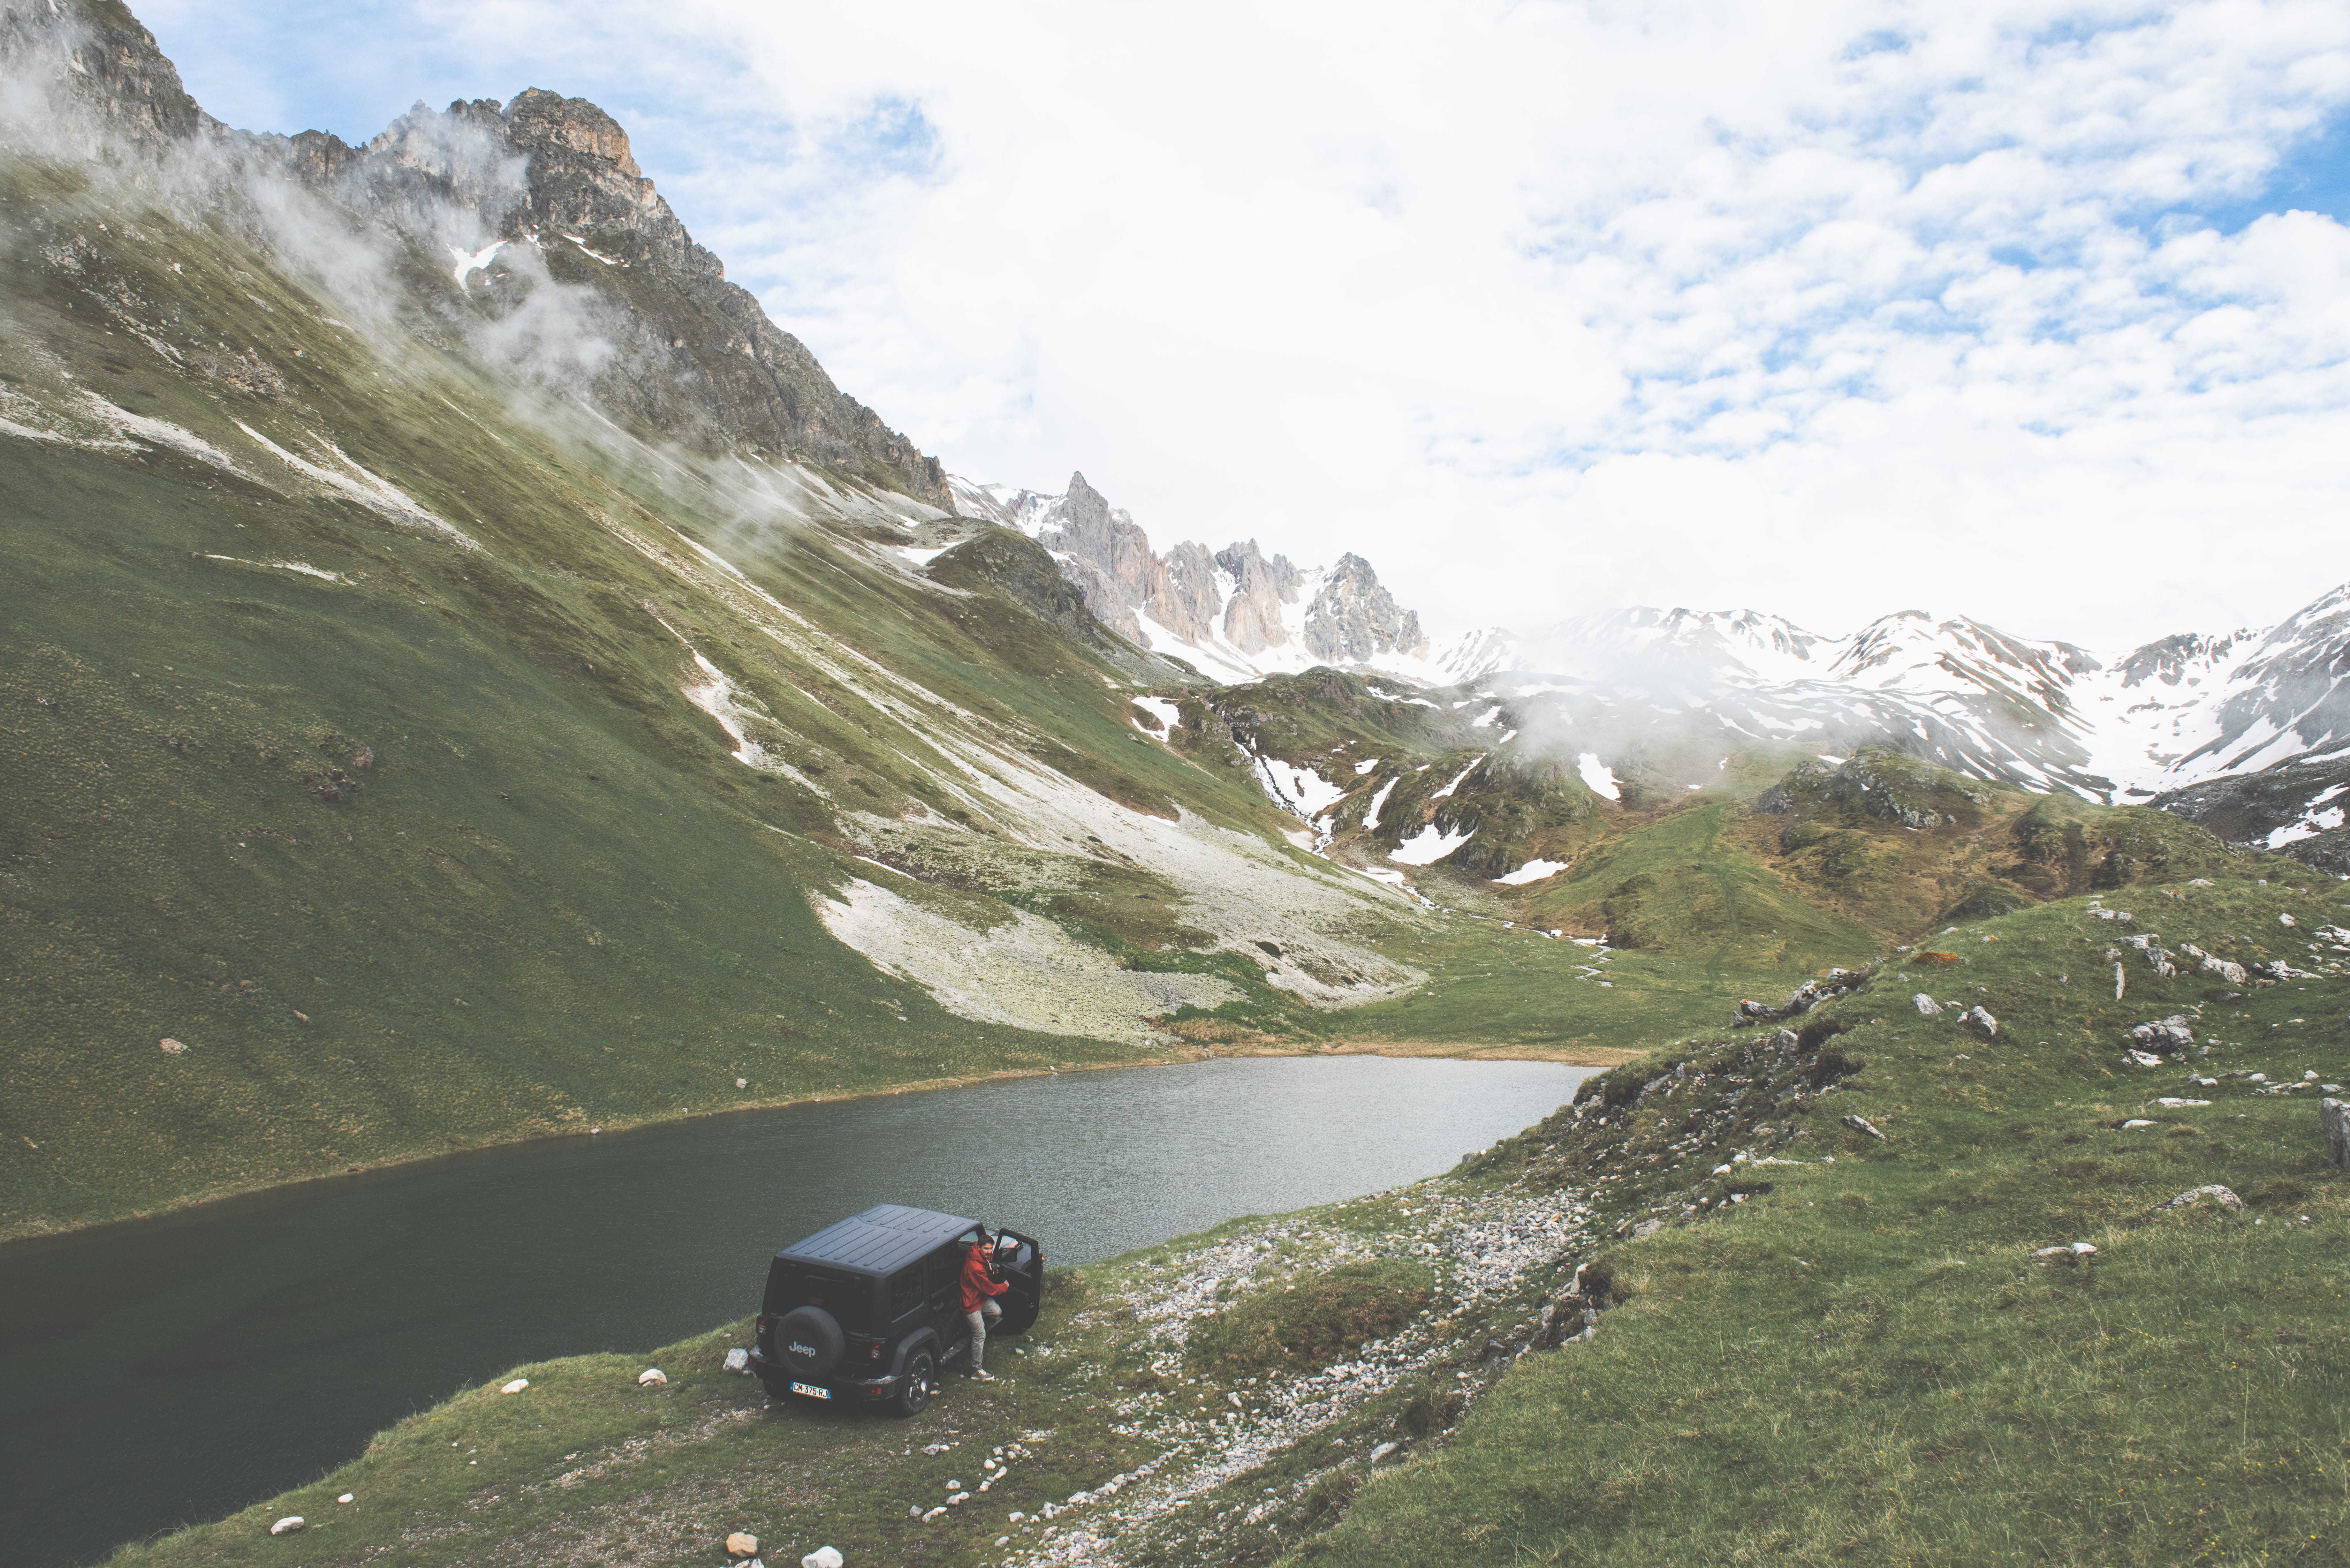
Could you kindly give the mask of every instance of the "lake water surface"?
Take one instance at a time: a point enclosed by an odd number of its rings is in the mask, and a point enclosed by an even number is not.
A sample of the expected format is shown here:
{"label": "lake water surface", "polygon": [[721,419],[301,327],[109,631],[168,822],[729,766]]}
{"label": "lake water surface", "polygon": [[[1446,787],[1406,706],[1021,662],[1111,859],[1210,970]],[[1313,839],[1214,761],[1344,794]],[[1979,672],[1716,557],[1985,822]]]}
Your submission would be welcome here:
{"label": "lake water surface", "polygon": [[1007,1080],[961,1089],[796,1106],[471,1154],[244,1197],[173,1215],[0,1247],[0,1563],[50,1568],[97,1558],[120,1542],[231,1511],[344,1463],[380,1428],[522,1362],[596,1351],[647,1350],[755,1311],[769,1254],[837,1219],[881,1200],[945,1210],[1037,1235],[1052,1264],[1105,1258],[1238,1217],[1330,1201],[1430,1176],[1562,1106],[1591,1070],[1555,1064],[1361,1057],[1247,1059]]}

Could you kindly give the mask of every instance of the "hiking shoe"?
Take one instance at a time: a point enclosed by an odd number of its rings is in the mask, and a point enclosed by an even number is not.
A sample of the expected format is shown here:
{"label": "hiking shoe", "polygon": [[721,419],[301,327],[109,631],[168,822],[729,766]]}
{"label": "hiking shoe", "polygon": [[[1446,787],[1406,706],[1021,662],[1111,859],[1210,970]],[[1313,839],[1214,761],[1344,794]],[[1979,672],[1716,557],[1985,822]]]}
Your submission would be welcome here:
{"label": "hiking shoe", "polygon": [[975,1380],[990,1382],[997,1381],[994,1376],[986,1372],[983,1369],[974,1369],[970,1376]]}

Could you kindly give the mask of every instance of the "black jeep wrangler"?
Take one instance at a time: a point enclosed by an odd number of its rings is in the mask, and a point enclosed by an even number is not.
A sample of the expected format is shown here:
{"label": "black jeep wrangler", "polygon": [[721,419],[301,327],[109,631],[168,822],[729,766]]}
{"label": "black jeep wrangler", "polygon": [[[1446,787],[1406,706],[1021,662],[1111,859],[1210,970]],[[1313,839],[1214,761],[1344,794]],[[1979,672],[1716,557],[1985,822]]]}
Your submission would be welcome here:
{"label": "black jeep wrangler", "polygon": [[[770,1397],[799,1396],[836,1401],[888,1401],[899,1414],[911,1416],[928,1405],[940,1366],[970,1349],[971,1334],[960,1307],[960,1279],[967,1251],[982,1230],[972,1220],[885,1203],[837,1222],[773,1257],[750,1362]],[[1011,1288],[997,1299],[1003,1314],[990,1337],[1020,1334],[1034,1324],[1039,1310],[1044,1267],[1041,1248],[1034,1240],[1004,1230],[998,1238],[993,1268]]]}

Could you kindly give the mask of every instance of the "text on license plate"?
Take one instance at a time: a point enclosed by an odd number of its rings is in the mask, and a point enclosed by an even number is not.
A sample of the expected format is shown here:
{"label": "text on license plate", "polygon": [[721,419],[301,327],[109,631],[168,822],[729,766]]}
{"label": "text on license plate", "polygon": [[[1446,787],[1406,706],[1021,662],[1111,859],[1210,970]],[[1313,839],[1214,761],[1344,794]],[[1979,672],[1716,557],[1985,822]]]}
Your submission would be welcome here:
{"label": "text on license plate", "polygon": [[827,1399],[832,1398],[832,1391],[826,1387],[795,1381],[790,1385],[792,1393]]}

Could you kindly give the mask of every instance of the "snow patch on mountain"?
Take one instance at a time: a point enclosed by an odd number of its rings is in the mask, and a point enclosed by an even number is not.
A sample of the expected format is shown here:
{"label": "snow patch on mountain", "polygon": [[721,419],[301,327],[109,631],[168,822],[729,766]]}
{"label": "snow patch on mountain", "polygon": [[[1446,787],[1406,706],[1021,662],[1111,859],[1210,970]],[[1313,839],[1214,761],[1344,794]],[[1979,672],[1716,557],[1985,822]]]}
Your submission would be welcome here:
{"label": "snow patch on mountain", "polygon": [[1474,828],[1451,833],[1444,832],[1431,822],[1418,834],[1388,853],[1388,858],[1400,864],[1415,866],[1428,866],[1445,858],[1468,842],[1473,836]]}
{"label": "snow patch on mountain", "polygon": [[1620,784],[1610,767],[1594,753],[1582,753],[1577,757],[1578,772],[1584,782],[1593,792],[1609,800],[1621,801]]}

